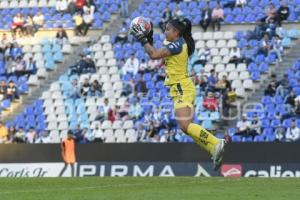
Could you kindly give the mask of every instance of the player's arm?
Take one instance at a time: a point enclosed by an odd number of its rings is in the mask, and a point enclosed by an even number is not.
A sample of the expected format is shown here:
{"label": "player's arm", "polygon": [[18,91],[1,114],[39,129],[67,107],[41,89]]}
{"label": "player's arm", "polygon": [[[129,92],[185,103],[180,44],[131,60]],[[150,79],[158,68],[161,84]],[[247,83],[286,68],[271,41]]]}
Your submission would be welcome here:
{"label": "player's arm", "polygon": [[151,43],[146,43],[144,46],[144,48],[147,53],[151,59],[158,59],[170,56],[171,54],[171,53],[167,48],[163,48],[157,49],[150,44]]}

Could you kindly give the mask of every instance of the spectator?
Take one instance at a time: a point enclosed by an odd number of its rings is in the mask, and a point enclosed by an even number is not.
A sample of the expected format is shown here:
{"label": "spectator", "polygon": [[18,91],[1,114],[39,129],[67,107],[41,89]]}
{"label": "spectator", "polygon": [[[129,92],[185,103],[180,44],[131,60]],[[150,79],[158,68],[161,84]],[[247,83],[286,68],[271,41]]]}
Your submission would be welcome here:
{"label": "spectator", "polygon": [[266,58],[268,55],[268,54],[272,47],[271,41],[270,40],[268,34],[265,34],[263,40],[262,38],[260,49],[258,50],[258,54],[261,54],[265,56]]}
{"label": "spectator", "polygon": [[296,125],[295,121],[293,120],[291,123],[291,125],[288,129],[287,127],[286,136],[286,141],[290,142],[294,142],[299,140],[300,136],[300,130]]}
{"label": "spectator", "polygon": [[102,92],[102,88],[98,81],[96,80],[94,80],[94,81],[91,85],[90,89],[88,93],[88,96],[94,96],[99,97],[103,96]]}
{"label": "spectator", "polygon": [[167,6],[163,12],[161,20],[159,23],[159,26],[161,29],[163,33],[165,29],[165,27],[168,21],[172,19],[172,13],[169,7]]}
{"label": "spectator", "polygon": [[129,95],[134,93],[135,83],[134,85],[134,80],[132,79],[131,78],[129,82],[123,82],[123,84],[121,96],[129,96]]}
{"label": "spectator", "polygon": [[35,62],[31,56],[27,62],[26,61],[25,67],[26,75],[27,73],[28,77],[33,74],[36,74],[37,70],[36,61]]}
{"label": "spectator", "polygon": [[289,16],[290,12],[289,8],[286,2],[287,1],[283,1],[282,0],[281,5],[277,11],[276,18],[276,22],[277,22],[279,27],[283,26],[282,25],[282,21],[287,20]]}
{"label": "spectator", "polygon": [[221,28],[221,21],[225,20],[224,19],[224,11],[221,7],[219,3],[218,3],[216,7],[216,8],[213,9],[212,14],[212,23],[213,31],[217,30],[215,29],[215,28],[217,24],[217,29],[219,32]]}
{"label": "spectator", "polygon": [[147,94],[148,90],[146,86],[146,84],[142,77],[141,76],[135,86],[135,90],[134,88],[135,93],[139,96],[143,96],[143,95]]}
{"label": "spectator", "polygon": [[19,127],[18,131],[16,133],[14,138],[14,142],[19,143],[25,143],[25,135],[26,135],[25,131],[23,127]]}
{"label": "spectator", "polygon": [[200,75],[199,79],[198,80],[198,84],[200,88],[200,92],[201,91],[207,92],[208,88],[207,76]]}
{"label": "spectator", "polygon": [[96,91],[102,94],[102,85],[99,84],[98,80],[94,80],[92,84],[92,85]]}
{"label": "spectator", "polygon": [[131,54],[131,57],[127,59],[125,64],[123,68],[123,74],[126,75],[127,73],[135,75],[138,73],[139,61],[135,56],[135,54]]}
{"label": "spectator", "polygon": [[227,78],[227,76],[225,75],[223,75],[222,79],[218,80],[218,81],[215,86],[215,88],[219,90],[223,93],[225,90],[228,91],[232,91],[231,84]]}
{"label": "spectator", "polygon": [[295,107],[295,100],[296,96],[294,92],[291,90],[289,94],[290,95],[287,95],[284,101],[284,103],[289,105],[293,107]]}
{"label": "spectator", "polygon": [[137,102],[139,101],[134,101],[132,105],[131,103],[129,110],[129,114],[130,118],[134,119],[132,120],[136,120],[140,119],[142,113],[142,109],[139,103]]}
{"label": "spectator", "polygon": [[180,19],[184,18],[182,10],[180,9],[178,5],[177,5],[174,11],[173,10],[172,18],[176,18]]}
{"label": "spectator", "polygon": [[204,49],[200,49],[198,52],[198,60],[196,60],[193,64],[194,67],[197,64],[201,64],[203,67],[211,58],[211,52],[210,48],[206,45]]}
{"label": "spectator", "polygon": [[269,96],[273,97],[276,93],[276,83],[275,82],[271,82],[268,87],[265,91],[264,94],[265,96]]}
{"label": "spectator", "polygon": [[0,101],[7,98],[6,95],[7,97],[7,85],[5,80],[2,80],[0,86]]}
{"label": "spectator", "polygon": [[48,131],[41,131],[40,136],[40,137],[35,140],[36,143],[40,143],[45,144],[51,143],[51,139],[50,135]]}
{"label": "spectator", "polygon": [[88,11],[92,14],[90,15],[94,15],[94,14],[96,7],[94,0],[86,0],[86,3],[83,8],[84,13],[88,12]]}
{"label": "spectator", "polygon": [[25,20],[22,14],[21,13],[17,13],[15,17],[14,15],[12,26],[11,29],[12,27],[12,31],[13,35],[17,35],[16,34],[18,30],[21,37],[22,36],[24,32],[24,28]]}
{"label": "spectator", "polygon": [[60,44],[67,44],[68,42],[68,36],[66,30],[61,26],[60,26],[56,34],[56,38]]}
{"label": "spectator", "polygon": [[277,24],[276,24],[274,19],[270,19],[268,24],[266,26],[266,32],[269,36],[270,40],[271,39],[276,35],[276,32]]}
{"label": "spectator", "polygon": [[221,3],[223,3],[223,7],[226,8],[230,8],[232,11],[236,5],[236,0],[226,0]]}
{"label": "spectator", "polygon": [[71,167],[71,174],[72,178],[75,174],[74,173],[74,165],[76,161],[75,150],[75,141],[73,136],[73,132],[69,130],[68,133],[67,139],[64,140],[61,144],[62,157],[64,161],[65,165],[61,172],[60,172],[59,176],[61,177],[65,171],[68,165],[72,166]]}
{"label": "spectator", "polygon": [[15,60],[19,57],[22,57],[23,55],[22,48],[17,44],[19,43],[14,43],[11,49],[10,53],[12,58]]}
{"label": "spectator", "polygon": [[258,116],[256,115],[254,115],[253,120],[252,119],[250,128],[252,131],[252,135],[254,132],[254,135],[252,136],[259,134],[261,134],[262,123]]}
{"label": "spectator", "polygon": [[155,59],[155,60],[153,59],[149,59],[148,63],[147,64],[149,71],[157,71],[157,70],[162,64],[162,60],[160,59]]}
{"label": "spectator", "polygon": [[279,62],[282,62],[282,54],[284,50],[282,44],[281,37],[280,39],[279,35],[275,35],[274,40],[272,42],[272,48],[270,52],[271,53],[273,53],[274,52],[279,60]]}
{"label": "spectator", "polygon": [[262,19],[267,23],[270,23],[268,22],[272,19],[275,20],[277,11],[276,10],[276,9],[273,3],[270,3],[268,8],[267,8],[265,12],[266,15],[267,16]]}
{"label": "spectator", "polygon": [[205,98],[203,102],[203,107],[208,110],[211,111],[217,111],[218,109],[218,101],[216,97],[215,97],[213,92],[208,92],[208,96],[206,97]]}
{"label": "spectator", "polygon": [[86,61],[86,68],[84,68],[83,72],[86,73],[96,73],[96,68],[95,63],[92,59],[90,55],[87,55],[86,58],[85,63]]}
{"label": "spectator", "polygon": [[11,101],[16,100],[14,99],[19,99],[18,90],[13,80],[11,80],[10,79],[9,84],[7,88],[7,98]]}
{"label": "spectator", "polygon": [[72,15],[74,15],[76,12],[76,4],[75,6],[76,0],[68,0],[68,12]]}
{"label": "spectator", "polygon": [[87,67],[86,56],[84,55],[80,55],[80,58],[74,66],[70,66],[70,75],[74,74],[78,74],[79,75],[83,73],[84,69],[88,68]]}
{"label": "spectator", "polygon": [[94,142],[104,142],[104,135],[102,130],[98,128],[100,127],[98,126],[100,125],[96,124],[95,128],[92,133],[95,139],[94,138]]}
{"label": "spectator", "polygon": [[76,0],[75,4],[76,8],[76,12],[77,11],[81,13],[83,12],[83,8],[85,4],[86,6],[86,0]]}
{"label": "spectator", "polygon": [[286,131],[284,127],[280,124],[277,128],[276,126],[275,133],[276,141],[283,141],[285,136]]}
{"label": "spectator", "polygon": [[8,131],[6,127],[3,123],[4,122],[0,121],[0,144],[3,143],[5,143],[7,141]]}
{"label": "spectator", "polygon": [[236,131],[235,135],[239,135],[247,137],[248,136],[253,136],[253,137],[257,135],[256,131],[252,130],[251,129],[251,122],[248,120],[247,119],[245,114],[244,113],[241,120],[237,122],[237,133]]}
{"label": "spectator", "polygon": [[90,90],[91,85],[89,83],[89,79],[87,78],[85,78],[84,83],[83,83],[81,88],[80,91],[81,96],[87,96]]}
{"label": "spectator", "polygon": [[67,0],[57,0],[56,5],[56,11],[59,13],[63,14],[67,12],[68,10],[68,4]]}
{"label": "spectator", "polygon": [[80,98],[80,94],[77,88],[78,83],[77,79],[73,79],[72,82],[72,86],[68,92],[67,94],[68,98],[75,99],[73,100]]}
{"label": "spectator", "polygon": [[152,72],[152,71],[148,69],[147,64],[145,59],[141,59],[141,63],[140,64],[138,73],[142,75],[146,72],[147,73]]}
{"label": "spectator", "polygon": [[208,78],[207,77],[208,89],[209,91],[213,91],[215,90],[215,86],[218,81],[218,79],[216,75],[216,73],[214,69],[211,69],[210,72],[210,74]]}
{"label": "spectator", "polygon": [[29,14],[26,19],[26,23],[25,23],[24,27],[26,31],[26,34],[31,36],[35,36],[34,35],[36,31],[35,30],[33,19],[33,16],[30,14]]}
{"label": "spectator", "polygon": [[13,70],[13,71],[18,78],[21,76],[26,74],[26,68],[25,63],[24,59],[23,61],[21,57],[17,57],[16,61],[16,65],[14,69]]}
{"label": "spectator", "polygon": [[118,114],[119,119],[124,120],[122,121],[127,120],[129,119],[129,113],[130,105],[127,99],[123,105],[120,105],[120,109],[119,109],[117,114]]}
{"label": "spectator", "polygon": [[38,12],[33,18],[34,26],[35,26],[35,30],[37,31],[44,26],[44,16],[42,12]]}
{"label": "spectator", "polygon": [[127,18],[129,14],[128,4],[128,0],[121,0],[121,16],[125,18]]}
{"label": "spectator", "polygon": [[110,108],[108,111],[107,120],[111,121],[112,124],[116,119],[117,121],[117,109],[119,109],[119,107],[113,107],[115,108]]}
{"label": "spectator", "polygon": [[73,132],[73,134],[75,138],[74,138],[76,142],[81,143],[83,140],[83,135],[82,130],[80,124],[77,124],[76,128]]}
{"label": "spectator", "polygon": [[11,52],[13,48],[13,44],[12,43],[8,43],[8,45],[6,47],[4,52],[5,60],[8,61],[12,58]]}
{"label": "spectator", "polygon": [[30,127],[30,128],[26,135],[26,142],[29,143],[35,143],[36,135],[37,134],[33,127]]}
{"label": "spectator", "polygon": [[107,120],[108,116],[108,113],[111,108],[109,104],[108,98],[105,98],[104,100],[104,104],[99,106],[98,109],[98,114],[96,118],[95,119],[95,120],[99,120],[101,122],[105,120]]}
{"label": "spectator", "polygon": [[247,0],[236,0],[235,6],[238,7],[242,7],[242,8],[247,4]]}
{"label": "spectator", "polygon": [[82,16],[78,11],[73,17],[73,19],[75,23],[75,35],[78,36],[83,36],[84,34],[84,30],[85,26],[84,23]]}
{"label": "spectator", "polygon": [[123,44],[127,42],[128,40],[128,34],[127,36],[128,31],[126,27],[126,22],[123,22],[123,26],[119,31],[115,39],[116,44],[117,42],[121,42]]}
{"label": "spectator", "polygon": [[233,47],[235,48],[232,48],[229,55],[230,57],[229,63],[232,63],[236,65],[240,63],[242,60],[240,51],[237,47]]}
{"label": "spectator", "polygon": [[261,40],[265,34],[266,32],[267,27],[264,21],[258,21],[256,22],[257,26],[256,24],[254,31],[253,32],[253,36],[252,40],[253,39]]}
{"label": "spectator", "polygon": [[206,6],[203,10],[201,14],[201,15],[200,25],[204,31],[205,32],[206,32],[208,27],[209,27],[210,23],[211,23],[212,13],[211,8],[210,10],[209,5],[208,2]]}
{"label": "spectator", "polygon": [[89,10],[83,14],[83,36],[86,36],[89,29],[92,25],[94,20],[94,17],[93,12],[92,14],[90,10]]}
{"label": "spectator", "polygon": [[6,144],[10,144],[14,142],[14,139],[16,131],[15,126],[12,126],[8,127],[8,133],[7,137]]}

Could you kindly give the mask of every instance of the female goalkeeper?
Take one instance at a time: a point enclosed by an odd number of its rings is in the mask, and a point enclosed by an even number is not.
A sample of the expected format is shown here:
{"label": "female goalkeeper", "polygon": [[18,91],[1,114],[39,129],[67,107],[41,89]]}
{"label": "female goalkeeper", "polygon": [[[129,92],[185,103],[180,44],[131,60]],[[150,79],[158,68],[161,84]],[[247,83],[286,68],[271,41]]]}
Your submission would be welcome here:
{"label": "female goalkeeper", "polygon": [[163,47],[164,48],[157,49],[153,47],[153,29],[148,35],[143,31],[140,25],[134,25],[129,32],[143,45],[145,50],[151,59],[157,59],[164,58],[166,74],[165,85],[170,87],[170,94],[174,103],[174,106],[176,118],[182,131],[192,137],[196,143],[202,147],[212,155],[213,164],[215,171],[219,169],[221,165],[225,145],[229,142],[229,138],[222,139],[218,139],[208,131],[199,125],[192,122],[194,111],[194,102],[196,94],[195,86],[188,74],[188,57],[192,55],[195,49],[195,44],[191,32],[192,27],[191,22],[187,19],[175,19],[168,22],[164,33],[168,44]]}

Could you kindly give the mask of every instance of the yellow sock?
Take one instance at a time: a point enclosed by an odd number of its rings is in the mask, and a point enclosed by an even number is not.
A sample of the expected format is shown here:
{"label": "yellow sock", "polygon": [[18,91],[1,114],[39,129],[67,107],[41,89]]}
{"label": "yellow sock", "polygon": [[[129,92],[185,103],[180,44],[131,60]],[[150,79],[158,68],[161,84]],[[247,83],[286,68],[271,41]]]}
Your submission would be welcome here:
{"label": "yellow sock", "polygon": [[214,152],[215,146],[215,145],[219,143],[219,139],[215,137],[215,136],[205,129],[199,125],[198,124],[190,123],[187,130],[188,135],[189,135],[194,139],[196,143],[202,147],[211,154]]}

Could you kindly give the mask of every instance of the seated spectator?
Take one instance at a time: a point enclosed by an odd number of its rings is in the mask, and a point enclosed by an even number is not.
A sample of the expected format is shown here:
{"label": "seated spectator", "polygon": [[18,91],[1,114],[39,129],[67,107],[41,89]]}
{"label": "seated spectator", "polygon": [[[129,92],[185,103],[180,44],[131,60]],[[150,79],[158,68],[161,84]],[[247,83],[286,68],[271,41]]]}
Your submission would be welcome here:
{"label": "seated spectator", "polygon": [[142,74],[143,75],[145,73],[153,72],[148,68],[146,61],[144,60],[146,59],[142,59],[140,64],[138,73]]}
{"label": "seated spectator", "polygon": [[119,108],[120,107],[116,106],[114,107],[113,107],[108,110],[107,119],[107,120],[111,121],[112,124],[115,120],[118,120],[117,111]]}
{"label": "seated spectator", "polygon": [[80,55],[80,58],[74,66],[70,66],[70,75],[77,74],[79,75],[83,73],[84,69],[88,68],[87,67],[87,65],[86,56],[84,55]]}
{"label": "seated spectator", "polygon": [[289,16],[290,12],[289,8],[286,2],[287,1],[281,1],[281,5],[277,11],[276,16],[276,22],[277,22],[279,27],[283,26],[282,25],[282,21],[287,20]]}
{"label": "seated spectator", "polygon": [[268,24],[266,26],[266,33],[270,36],[268,37],[272,39],[276,34],[276,32],[277,24],[276,24],[274,19],[270,19]]}
{"label": "seated spectator", "polygon": [[26,74],[26,68],[25,63],[24,59],[23,61],[21,57],[17,57],[16,61],[16,65],[14,69],[13,70],[13,71],[17,77],[19,77]]}
{"label": "seated spectator", "polygon": [[180,9],[178,5],[177,5],[175,9],[172,14],[172,18],[177,19],[175,18],[179,19],[183,19],[184,18],[182,10]]}
{"label": "seated spectator", "polygon": [[237,7],[242,7],[242,8],[247,4],[247,0],[236,0],[235,5]]}
{"label": "seated spectator", "polygon": [[201,26],[204,32],[206,32],[211,22],[212,12],[210,8],[209,9],[209,5],[208,2],[206,6],[203,10],[201,14],[200,26]]}
{"label": "seated spectator", "polygon": [[30,127],[30,128],[26,135],[26,143],[35,143],[36,136],[37,134],[33,127]]}
{"label": "seated spectator", "polygon": [[37,137],[35,141],[35,143],[39,143],[46,144],[51,143],[51,139],[50,135],[48,131],[41,131],[40,133],[40,137]]}
{"label": "seated spectator", "polygon": [[193,63],[193,67],[198,64],[200,64],[204,66],[211,58],[211,51],[209,47],[208,49],[208,45],[207,47],[206,45],[204,49],[200,49],[198,52],[198,60],[197,60]]}
{"label": "seated spectator", "polygon": [[67,92],[67,97],[75,100],[76,99],[80,98],[80,91],[79,93],[77,86],[78,88],[78,83],[77,79],[73,79],[72,81],[72,85],[71,89]]}
{"label": "seated spectator", "polygon": [[7,97],[6,95],[7,99],[9,99],[11,101],[16,100],[14,99],[19,99],[18,90],[14,82],[15,81],[10,80],[12,81],[9,81],[9,84],[7,88]]}
{"label": "seated spectator", "polygon": [[255,137],[257,134],[255,130],[251,129],[251,122],[248,120],[247,119],[245,114],[244,113],[241,120],[237,122],[237,133],[236,131],[235,135],[240,135],[245,137],[250,136],[251,136]]}
{"label": "seated spectator", "polygon": [[128,82],[123,82],[123,84],[121,96],[128,96],[134,93],[135,84],[133,79],[129,79],[131,80]]}
{"label": "seated spectator", "polygon": [[103,96],[102,87],[97,80],[94,80],[94,81],[91,85],[90,89],[88,93],[88,96],[94,96],[99,97]]}
{"label": "seated spectator", "polygon": [[17,58],[19,58],[23,56],[22,48],[17,44],[19,43],[14,43],[12,47],[10,52],[11,56],[13,59],[13,60],[17,60]]}
{"label": "seated spectator", "polygon": [[229,55],[230,57],[229,63],[232,63],[236,65],[242,62],[241,54],[239,49],[237,47],[233,47],[235,48],[232,48]]}
{"label": "seated spectator", "polygon": [[15,143],[25,143],[25,137],[26,133],[23,127],[19,127],[19,128],[15,135],[14,140]]}
{"label": "seated spectator", "polygon": [[7,61],[12,58],[11,52],[13,48],[13,44],[12,43],[8,43],[6,47],[5,48],[4,52],[5,60]]}
{"label": "seated spectator", "polygon": [[277,128],[276,126],[275,133],[275,135],[276,139],[274,140],[279,141],[283,141],[285,136],[286,131],[284,127],[280,124]]}
{"label": "seated spectator", "polygon": [[123,22],[123,27],[121,28],[116,36],[115,40],[116,44],[117,42],[121,42],[123,44],[127,42],[128,40],[128,31],[126,27],[126,22]]}
{"label": "seated spectator", "polygon": [[300,135],[300,130],[296,125],[295,121],[293,120],[290,127],[288,128],[287,129],[285,139],[286,137],[286,141],[291,142],[299,141]]}
{"label": "seated spectator", "polygon": [[162,32],[164,32],[166,24],[168,24],[166,23],[172,19],[172,13],[169,7],[167,6],[163,12],[161,19],[161,21],[159,23],[159,27],[160,27]]}
{"label": "seated spectator", "polygon": [[256,115],[254,115],[253,118],[252,122],[251,120],[251,124],[250,128],[253,132],[253,133],[257,134],[261,134],[262,127],[262,123],[258,116]]}
{"label": "seated spectator", "polygon": [[5,80],[2,80],[0,86],[0,101],[4,99],[6,99],[7,93],[7,85]]}
{"label": "seated spectator", "polygon": [[64,44],[68,43],[68,36],[66,30],[61,26],[60,26],[56,34],[56,38],[59,42],[60,44]]}
{"label": "seated spectator", "polygon": [[83,8],[86,3],[86,0],[75,0],[76,11],[79,12],[83,13],[81,12],[83,12]]}
{"label": "seated spectator", "polygon": [[6,143],[7,139],[8,133],[7,127],[4,125],[2,121],[0,121],[0,145],[2,143]]}
{"label": "seated spectator", "polygon": [[212,14],[212,23],[213,31],[215,31],[216,30],[216,26],[217,24],[217,31],[220,31],[221,29],[221,21],[225,20],[224,19],[224,11],[221,7],[219,3],[218,3],[216,7],[216,8],[213,9]]}
{"label": "seated spectator", "polygon": [[211,69],[210,72],[210,74],[207,79],[208,86],[208,90],[210,91],[214,91],[215,90],[215,86],[218,81],[218,79],[216,75],[216,73],[214,69]]}
{"label": "seated spectator", "polygon": [[42,12],[38,12],[33,18],[34,26],[35,26],[35,30],[37,31],[44,26],[44,16]]}
{"label": "seated spectator", "polygon": [[24,32],[24,28],[25,20],[22,14],[21,13],[17,13],[17,14],[18,15],[14,16],[12,25],[11,29],[12,27],[12,32],[15,36],[18,30],[21,37],[22,35],[23,37]]}
{"label": "seated spectator", "polygon": [[93,24],[94,18],[93,12],[92,14],[90,10],[87,10],[83,15],[83,36],[86,36],[89,29]]}
{"label": "seated spectator", "polygon": [[26,61],[25,67],[26,75],[27,73],[28,77],[31,75],[36,74],[37,70],[36,61],[35,62],[31,56],[27,62]]}
{"label": "seated spectator", "polygon": [[265,34],[266,32],[267,26],[265,22],[263,21],[257,21],[256,24],[258,25],[256,25],[254,30],[253,33],[252,39],[254,39],[261,40]]}
{"label": "seated spectator", "polygon": [[134,120],[136,120],[140,119],[142,113],[142,109],[139,103],[137,102],[139,101],[134,101],[133,104],[130,105],[129,112],[129,117]]}
{"label": "seated spectator", "polygon": [[84,81],[84,82],[81,87],[80,92],[81,96],[87,96],[90,90],[90,86],[91,87],[89,83],[89,79],[87,77]]}
{"label": "seated spectator", "polygon": [[96,6],[94,0],[86,0],[86,3],[83,8],[84,13],[90,11],[90,12],[93,16],[95,11]]}
{"label": "seated spectator", "polygon": [[260,49],[258,50],[258,54],[261,54],[265,56],[266,58],[268,55],[268,54],[272,47],[272,44],[267,33],[266,35],[265,33],[264,37],[261,42]]}
{"label": "seated spectator", "polygon": [[200,75],[198,80],[197,81],[198,84],[200,88],[200,92],[201,91],[205,93],[207,92],[208,88],[207,76]]}
{"label": "seated spectator", "polygon": [[270,3],[268,8],[267,8],[265,12],[266,15],[267,16],[262,19],[267,23],[270,23],[268,22],[272,19],[275,20],[277,11],[276,10],[276,9],[273,3]]}
{"label": "seated spectator", "polygon": [[75,141],[79,143],[81,143],[82,142],[84,138],[83,134],[83,130],[81,129],[80,124],[77,124],[76,128],[73,132],[73,133],[75,137]]}
{"label": "seated spectator", "polygon": [[265,90],[264,95],[267,96],[271,96],[271,97],[275,96],[276,92],[276,83],[275,82],[271,82],[271,84],[269,84],[268,88]]}
{"label": "seated spectator", "polygon": [[289,95],[286,96],[284,100],[284,103],[289,105],[293,107],[295,107],[295,101],[296,97],[295,93],[291,90],[289,94]]}
{"label": "seated spectator", "polygon": [[123,68],[123,74],[126,75],[128,73],[134,75],[136,75],[138,73],[139,67],[139,61],[135,56],[135,54],[131,54],[131,57],[127,59],[125,64]]}
{"label": "seated spectator", "polygon": [[119,108],[117,112],[118,118],[119,120],[123,120],[124,121],[129,119],[129,113],[130,105],[128,101],[127,99],[123,105],[119,105]]}
{"label": "seated spectator", "polygon": [[96,68],[95,63],[92,59],[90,55],[87,55],[86,58],[86,68],[83,69],[83,72],[86,73],[96,73]]}
{"label": "seated spectator", "polygon": [[215,86],[215,88],[221,92],[221,93],[226,90],[228,91],[232,91],[231,84],[229,80],[228,80],[226,75],[225,75],[221,78],[223,79],[218,80],[218,81]]}
{"label": "seated spectator", "polygon": [[211,111],[217,111],[218,109],[218,99],[215,97],[213,92],[208,92],[207,98],[206,96],[203,102],[203,107],[208,110]]}
{"label": "seated spectator", "polygon": [[82,15],[78,12],[73,16],[73,19],[75,23],[75,35],[78,36],[83,36],[84,34],[84,29],[85,27]]}
{"label": "seated spectator", "polygon": [[108,119],[108,113],[110,109],[111,111],[111,108],[109,104],[108,98],[105,98],[104,101],[103,105],[99,105],[98,110],[98,114],[95,120],[99,120],[100,122],[104,122],[103,121]]}
{"label": "seated spectator", "polygon": [[236,0],[225,0],[227,1],[222,1],[224,9],[225,8],[230,8],[232,11],[234,8],[237,4],[236,5]]}
{"label": "seated spectator", "polygon": [[136,83],[134,91],[139,97],[147,94],[148,90],[146,86],[146,84],[142,77],[140,77],[137,83]]}
{"label": "seated spectator", "polygon": [[68,10],[68,4],[67,0],[57,0],[56,5],[56,11],[59,13],[63,14],[67,12]]}
{"label": "seated spectator", "polygon": [[29,14],[26,19],[26,21],[24,27],[26,31],[26,34],[31,36],[35,36],[34,35],[36,31],[35,30],[33,19],[33,16],[30,14]]}
{"label": "seated spectator", "polygon": [[98,123],[95,127],[95,128],[92,133],[92,135],[93,135],[95,139],[94,138],[94,142],[101,142],[101,144],[104,140],[104,135],[102,130],[98,128],[100,127],[99,126]]}
{"label": "seated spectator", "polygon": [[279,62],[282,62],[282,54],[284,50],[283,48],[281,39],[279,35],[275,35],[274,38],[274,40],[272,42],[272,48],[270,52],[271,53],[273,53],[274,52],[279,60]]}

